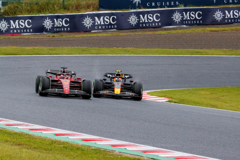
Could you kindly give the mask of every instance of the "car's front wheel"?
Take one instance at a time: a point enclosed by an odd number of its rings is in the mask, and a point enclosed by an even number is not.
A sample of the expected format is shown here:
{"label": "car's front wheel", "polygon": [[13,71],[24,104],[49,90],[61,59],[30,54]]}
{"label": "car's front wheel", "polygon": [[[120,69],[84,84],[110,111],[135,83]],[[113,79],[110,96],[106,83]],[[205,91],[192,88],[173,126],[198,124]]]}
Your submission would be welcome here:
{"label": "car's front wheel", "polygon": [[50,88],[50,79],[46,76],[41,76],[40,79],[38,92],[40,96],[46,96],[49,94],[47,93],[43,93],[44,90],[45,92],[45,90]]}
{"label": "car's front wheel", "polygon": [[36,78],[35,85],[35,92],[38,93],[39,88],[40,78],[43,77],[38,75]]}
{"label": "car's front wheel", "polygon": [[90,99],[91,98],[92,88],[92,82],[89,80],[84,80],[82,83],[82,91],[83,91],[89,94],[90,95],[82,95],[82,98],[85,99]]}
{"label": "car's front wheel", "polygon": [[141,83],[140,82],[136,82],[133,87],[133,92],[137,94],[138,96],[137,97],[133,97],[134,100],[136,100],[140,101],[142,98],[143,87]]}
{"label": "car's front wheel", "polygon": [[97,92],[102,90],[103,88],[103,82],[101,80],[97,79],[95,79],[94,84],[93,93],[93,97],[101,97],[101,95],[99,94],[97,94]]}

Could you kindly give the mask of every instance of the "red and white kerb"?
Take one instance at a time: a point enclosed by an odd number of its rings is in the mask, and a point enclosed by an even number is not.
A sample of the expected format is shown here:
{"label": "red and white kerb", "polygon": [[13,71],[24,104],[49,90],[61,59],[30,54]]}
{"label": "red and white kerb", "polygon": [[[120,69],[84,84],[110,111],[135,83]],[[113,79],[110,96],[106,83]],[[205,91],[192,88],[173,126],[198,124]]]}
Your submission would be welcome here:
{"label": "red and white kerb", "polygon": [[142,99],[154,101],[159,102],[165,102],[171,99],[168,98],[160,97],[148,95],[147,93],[151,91],[144,91],[143,94]]}
{"label": "red and white kerb", "polygon": [[21,131],[27,130],[40,133],[43,134],[50,134],[57,137],[63,137],[68,138],[74,140],[82,140],[83,142],[94,143],[100,145],[106,145],[117,148],[124,148],[134,154],[135,151],[142,152],[142,153],[156,155],[160,157],[170,158],[174,158],[178,160],[217,160],[212,158],[186,153],[174,151],[156,147],[143,145],[124,141],[121,141],[113,139],[105,138],[92,135],[64,130],[48,127],[32,124],[17,121],[1,118],[0,119],[0,125],[6,126],[4,128],[10,129],[17,128]]}

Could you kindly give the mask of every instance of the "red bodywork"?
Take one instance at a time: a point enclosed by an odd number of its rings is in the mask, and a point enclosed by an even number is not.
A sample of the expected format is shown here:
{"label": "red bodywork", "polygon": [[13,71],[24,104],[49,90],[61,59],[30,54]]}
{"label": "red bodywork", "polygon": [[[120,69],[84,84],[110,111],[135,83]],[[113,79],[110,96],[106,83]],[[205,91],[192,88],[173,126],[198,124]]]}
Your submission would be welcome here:
{"label": "red bodywork", "polygon": [[51,89],[63,89],[63,90],[65,94],[69,94],[70,92],[70,90],[81,90],[81,85],[82,81],[80,77],[74,78],[72,76],[68,75],[55,75],[57,76],[52,77],[54,76],[47,76],[50,78],[51,82]]}

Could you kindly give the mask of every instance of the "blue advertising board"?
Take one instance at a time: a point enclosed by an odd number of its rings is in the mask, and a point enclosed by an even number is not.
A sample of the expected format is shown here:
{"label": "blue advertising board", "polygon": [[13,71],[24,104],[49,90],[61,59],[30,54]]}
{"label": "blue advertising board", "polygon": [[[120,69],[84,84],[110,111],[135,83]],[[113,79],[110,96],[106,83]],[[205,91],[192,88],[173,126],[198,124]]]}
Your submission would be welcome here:
{"label": "blue advertising board", "polygon": [[167,26],[190,25],[202,25],[221,24],[225,24],[240,23],[240,7],[227,7],[223,8],[217,7],[212,8],[195,8],[173,9],[140,10],[121,12],[100,12],[77,14],[64,14],[52,15],[30,16],[2,17],[0,17],[0,34],[13,34],[44,33],[65,32],[88,31],[99,30],[103,30],[118,29],[116,30],[143,28],[150,28]]}

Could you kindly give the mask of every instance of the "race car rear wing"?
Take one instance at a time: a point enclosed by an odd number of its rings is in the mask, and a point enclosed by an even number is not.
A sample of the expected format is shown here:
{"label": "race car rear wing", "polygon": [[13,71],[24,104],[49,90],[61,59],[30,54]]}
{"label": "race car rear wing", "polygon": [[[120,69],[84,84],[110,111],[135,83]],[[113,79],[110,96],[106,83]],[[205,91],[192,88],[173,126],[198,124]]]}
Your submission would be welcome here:
{"label": "race car rear wing", "polygon": [[120,76],[118,77],[123,78],[128,79],[133,78],[131,74],[127,74],[113,73],[105,73],[104,76],[108,78],[113,78],[117,76]]}
{"label": "race car rear wing", "polygon": [[74,71],[65,71],[65,72],[64,74],[62,70],[47,70],[45,71],[47,76],[48,74],[57,75],[63,75],[61,74],[67,75],[71,75],[69,76],[73,75],[76,75],[76,72]]}

